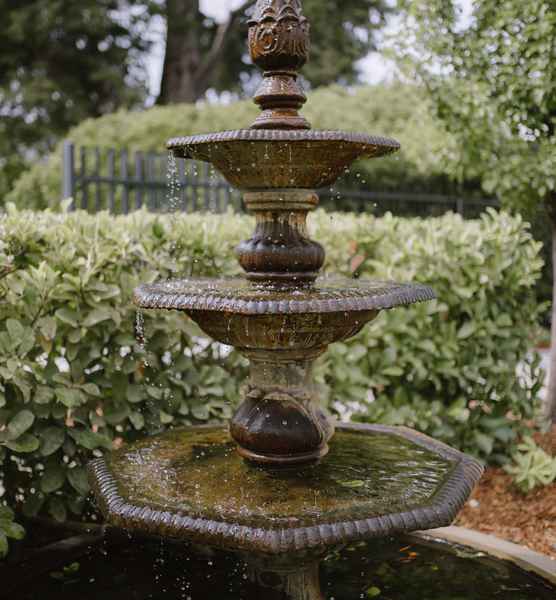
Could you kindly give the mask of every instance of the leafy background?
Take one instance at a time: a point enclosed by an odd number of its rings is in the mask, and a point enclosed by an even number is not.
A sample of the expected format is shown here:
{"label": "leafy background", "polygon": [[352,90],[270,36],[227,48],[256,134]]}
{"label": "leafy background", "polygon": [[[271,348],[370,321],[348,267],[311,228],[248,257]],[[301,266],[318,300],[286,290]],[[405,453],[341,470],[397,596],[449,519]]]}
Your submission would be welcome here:
{"label": "leafy background", "polygon": [[[147,344],[143,349],[134,336],[136,313],[130,298],[137,284],[178,276],[235,275],[239,270],[231,249],[252,230],[251,218],[232,215],[157,215],[140,212],[118,218],[105,214],[30,212],[10,208],[0,219],[0,476],[4,503],[28,515],[47,514],[58,520],[92,517],[85,466],[91,457],[121,446],[125,441],[157,433],[170,426],[228,419],[238,398],[247,363],[238,353],[206,339],[182,314],[144,312]],[[439,300],[384,313],[353,340],[332,346],[317,368],[317,378],[327,405],[342,417],[409,425],[492,462],[504,463],[534,416],[540,383],[539,360],[528,352],[539,309],[533,290],[541,268],[539,246],[520,217],[492,212],[477,221],[465,221],[454,215],[425,220],[318,212],[310,218],[314,236],[328,248],[326,271],[358,276],[433,284]],[[18,537],[20,531],[4,508],[0,514],[0,553],[8,536]]]}
{"label": "leafy background", "polygon": [[[446,169],[447,160],[455,160],[455,148],[442,126],[431,116],[432,109],[423,92],[417,86],[395,84],[381,86],[363,87],[350,90],[336,86],[319,89],[310,95],[310,100],[302,112],[315,128],[354,131],[370,131],[399,139],[403,148],[401,152],[378,161],[367,160],[359,164],[348,184],[351,188],[363,186],[367,189],[425,189],[428,193],[450,189],[449,175]],[[181,104],[164,107],[156,107],[143,112],[121,111],[96,119],[88,119],[70,131],[66,138],[81,146],[160,152],[172,137],[230,129],[250,125],[260,110],[250,101],[241,101],[227,106],[206,104],[200,108],[193,104]],[[23,208],[43,208],[57,205],[61,190],[62,148],[60,144],[45,163],[37,164],[21,177],[6,199]]]}

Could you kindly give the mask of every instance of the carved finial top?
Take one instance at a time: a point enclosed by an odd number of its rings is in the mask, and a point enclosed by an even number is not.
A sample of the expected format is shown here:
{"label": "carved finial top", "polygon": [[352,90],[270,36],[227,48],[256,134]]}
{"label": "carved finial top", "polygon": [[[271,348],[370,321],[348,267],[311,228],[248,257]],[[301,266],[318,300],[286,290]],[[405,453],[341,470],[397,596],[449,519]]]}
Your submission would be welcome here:
{"label": "carved finial top", "polygon": [[298,111],[307,99],[297,81],[297,73],[308,60],[310,42],[309,31],[309,22],[303,14],[300,0],[259,0],[249,21],[249,48],[253,62],[264,71],[264,80],[255,97],[255,102],[261,106],[263,113],[251,127],[255,128],[278,129],[307,129],[311,126],[303,117],[299,116]]}
{"label": "carved finial top", "polygon": [[260,0],[256,5],[252,15],[249,21],[249,25],[254,24],[263,20],[268,17],[272,19],[279,20],[287,18],[292,18],[298,20],[306,20],[302,13],[302,8],[300,0]]}

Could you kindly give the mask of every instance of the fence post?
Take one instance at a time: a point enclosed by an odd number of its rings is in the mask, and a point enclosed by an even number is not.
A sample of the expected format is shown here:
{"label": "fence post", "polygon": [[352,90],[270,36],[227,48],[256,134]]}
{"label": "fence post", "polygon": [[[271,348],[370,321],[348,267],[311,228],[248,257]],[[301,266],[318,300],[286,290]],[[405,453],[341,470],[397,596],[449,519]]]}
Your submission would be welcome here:
{"label": "fence post", "polygon": [[108,204],[108,208],[111,214],[114,214],[116,210],[115,208],[116,188],[116,153],[115,149],[108,149],[108,177],[109,185]]}
{"label": "fence post", "polygon": [[80,149],[80,178],[82,190],[81,205],[81,209],[85,210],[89,210],[89,181],[87,173],[87,148],[83,146]]}
{"label": "fence post", "polygon": [[463,217],[464,215],[464,201],[462,197],[458,197],[456,201],[456,207],[457,213]]}
{"label": "fence post", "polygon": [[142,152],[135,152],[135,177],[137,184],[135,198],[135,208],[139,209],[143,207],[143,195],[145,183],[144,172],[144,160]]}
{"label": "fence post", "polygon": [[70,141],[65,139],[63,146],[63,163],[62,186],[62,200],[72,198],[71,210],[75,210],[76,207],[75,196],[76,187],[75,182],[76,178],[75,169],[75,145]]}
{"label": "fence post", "polygon": [[122,183],[122,191],[121,210],[123,214],[128,214],[129,210],[129,188],[130,182],[128,176],[128,153],[126,149],[122,149],[120,155],[120,176]]}
{"label": "fence post", "polygon": [[95,176],[96,180],[95,203],[95,208],[96,212],[100,212],[102,204],[101,178],[101,153],[99,147],[95,147],[95,153],[94,151],[95,161]]}

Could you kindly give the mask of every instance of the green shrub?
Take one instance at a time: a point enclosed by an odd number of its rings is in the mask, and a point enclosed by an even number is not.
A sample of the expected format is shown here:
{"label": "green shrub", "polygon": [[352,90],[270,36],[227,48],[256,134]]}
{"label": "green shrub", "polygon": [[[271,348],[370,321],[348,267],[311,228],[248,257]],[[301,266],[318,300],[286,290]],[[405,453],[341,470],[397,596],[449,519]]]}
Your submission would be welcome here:
{"label": "green shrub", "polygon": [[[422,186],[429,192],[445,184],[443,157],[452,150],[450,138],[431,116],[431,112],[423,93],[417,87],[397,85],[363,87],[350,91],[338,87],[322,88],[311,94],[309,101],[303,111],[315,128],[355,130],[398,138],[403,147],[401,153],[376,161],[366,161],[360,165],[360,178],[356,182],[367,181],[375,189]],[[171,137],[250,126],[259,111],[250,99],[230,105],[175,105],[167,107],[156,107],[139,113],[122,111],[97,119],[89,119],[68,133],[67,138],[79,146],[94,146],[124,148],[134,151],[164,152],[167,140]],[[45,164],[41,162],[23,175],[7,199],[22,208],[58,207],[61,190],[62,164],[62,149],[60,144]]]}
{"label": "green shrub", "polygon": [[9,549],[8,544],[8,539],[21,540],[25,535],[25,531],[21,525],[17,524],[14,520],[15,516],[13,510],[6,506],[0,505],[0,558],[4,558],[7,554]]}
{"label": "green shrub", "polygon": [[[422,281],[431,284],[437,293],[439,301],[386,313],[365,329],[354,342],[331,346],[324,367],[330,375],[334,401],[358,404],[371,386],[372,393],[364,411],[370,421],[409,425],[494,462],[505,462],[517,429],[508,412],[525,417],[533,415],[541,385],[538,356],[528,354],[528,335],[542,307],[531,294],[543,263],[539,257],[540,243],[534,241],[521,218],[491,211],[480,220],[464,222],[459,216],[449,215],[438,219],[412,220],[387,217],[369,223],[365,218],[342,219],[351,229],[338,233],[357,240],[356,261],[362,274],[375,278]],[[331,235],[340,229],[336,225]]]}
{"label": "green shrub", "polygon": [[[245,360],[208,340],[182,314],[145,312],[146,350],[135,341],[132,291],[137,284],[175,276],[210,276],[239,273],[231,248],[252,230],[252,219],[233,215],[155,215],[141,212],[126,216],[19,212],[12,208],[0,220],[0,476],[6,490],[4,500],[30,515],[41,511],[57,519],[85,514],[88,490],[84,464],[92,457],[139,436],[154,434],[169,426],[227,419],[238,397],[240,383],[246,374]],[[520,218],[492,212],[479,221],[464,221],[453,215],[427,221],[318,212],[310,218],[315,237],[328,246],[327,271],[385,279],[412,280],[433,284],[439,300],[384,313],[351,342],[333,346],[316,371],[325,399],[338,414],[358,413],[372,420],[410,425],[488,460],[501,460],[510,454],[513,440],[525,429],[524,419],[533,417],[539,384],[537,361],[529,356],[528,338],[537,316],[533,287],[540,270],[539,247]]]}
{"label": "green shrub", "polygon": [[540,486],[546,486],[551,484],[556,481],[556,458],[549,455],[546,451],[539,447],[531,437],[527,437],[517,446],[517,450],[513,456],[513,462],[505,467],[506,472],[513,476],[516,484],[525,494]]}

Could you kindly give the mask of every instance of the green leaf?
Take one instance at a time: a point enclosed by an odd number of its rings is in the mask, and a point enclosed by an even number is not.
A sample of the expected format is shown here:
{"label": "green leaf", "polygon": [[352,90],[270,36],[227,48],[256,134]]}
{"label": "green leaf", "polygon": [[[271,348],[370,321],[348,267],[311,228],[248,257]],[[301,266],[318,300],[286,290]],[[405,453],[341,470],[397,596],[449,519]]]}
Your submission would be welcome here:
{"label": "green leaf", "polygon": [[399,377],[403,376],[404,372],[400,367],[398,367],[392,366],[382,370],[382,374],[386,376],[393,377]]}
{"label": "green leaf", "polygon": [[18,321],[14,319],[8,319],[6,322],[6,327],[11,338],[15,341],[20,341],[23,337],[25,330],[24,326]]}
{"label": "green leaf", "polygon": [[458,339],[466,339],[470,337],[475,333],[476,329],[476,324],[472,321],[468,321],[458,330],[457,335]]}
{"label": "green leaf", "polygon": [[117,425],[124,422],[129,416],[131,409],[129,405],[124,402],[119,401],[112,403],[106,404],[105,409],[105,418],[106,422],[112,425]]}
{"label": "green leaf", "polygon": [[0,532],[0,557],[3,558],[7,556],[9,548],[8,543],[7,537],[1,530]]}
{"label": "green leaf", "polygon": [[99,448],[104,448],[110,450],[112,446],[111,444],[111,440],[105,436],[94,432],[88,429],[71,429],[69,432],[70,436],[75,440],[77,444],[89,450],[93,450]]}
{"label": "green leaf", "polygon": [[144,392],[142,386],[138,385],[128,385],[126,395],[127,395],[127,399],[130,403],[135,404],[143,402],[145,399],[146,394]]}
{"label": "green leaf", "polygon": [[40,486],[43,493],[50,494],[61,489],[65,481],[66,476],[65,469],[64,469],[58,465],[48,465],[42,475]]}
{"label": "green leaf", "polygon": [[133,425],[136,430],[142,430],[145,426],[145,420],[142,414],[137,412],[132,412],[129,416],[129,420]]}
{"label": "green leaf", "polygon": [[158,220],[154,222],[152,226],[152,230],[153,234],[156,238],[161,239],[164,237],[164,228]]}
{"label": "green leaf", "polygon": [[13,440],[5,442],[4,445],[8,448],[14,452],[19,453],[31,453],[35,451],[39,448],[40,444],[39,439],[29,433],[25,433],[16,440]]}
{"label": "green leaf", "polygon": [[75,467],[77,468],[70,469],[67,474],[68,479],[73,488],[82,496],[87,496],[90,491],[90,487],[88,481],[87,472],[85,468],[81,467]]}
{"label": "green leaf", "polygon": [[106,308],[100,307],[90,312],[86,317],[83,322],[83,326],[87,328],[93,327],[104,321],[110,320],[112,317],[112,311]]}
{"label": "green leaf", "polygon": [[91,383],[88,383],[83,385],[82,384],[81,388],[84,392],[92,396],[98,397],[102,396],[99,388],[96,384]]}
{"label": "green leaf", "polygon": [[38,386],[33,397],[33,401],[37,404],[41,405],[45,405],[51,402],[55,398],[55,393],[53,389],[47,386]]}
{"label": "green leaf", "polygon": [[[191,413],[194,418],[200,421],[207,421],[210,415],[209,408],[206,404],[200,404],[202,405],[197,405],[192,408]],[[162,410],[161,412],[161,421],[162,419]]]}
{"label": "green leaf", "polygon": [[44,494],[38,492],[28,494],[23,506],[23,514],[28,517],[32,517],[37,515],[40,511],[44,503],[45,499]]}
{"label": "green leaf", "polygon": [[68,408],[76,408],[86,403],[87,399],[83,392],[77,389],[67,388],[57,388],[55,392],[58,401]]}
{"label": "green leaf", "polygon": [[479,448],[482,452],[488,456],[492,453],[494,442],[493,438],[485,434],[479,432],[475,432],[474,437],[476,443]]}
{"label": "green leaf", "polygon": [[13,510],[9,507],[0,505],[0,522],[11,522],[14,518],[15,514]]}
{"label": "green leaf", "polygon": [[39,328],[44,337],[48,340],[53,340],[55,339],[57,324],[55,319],[51,317],[46,317],[41,319],[39,323]]}
{"label": "green leaf", "polygon": [[70,309],[66,308],[61,308],[56,311],[55,316],[62,322],[75,328],[79,327],[78,313]]}
{"label": "green leaf", "polygon": [[8,427],[9,440],[14,440],[18,438],[30,428],[31,428],[35,420],[33,413],[28,410],[22,410],[10,420]]}
{"label": "green leaf", "polygon": [[164,425],[167,425],[173,422],[174,418],[173,416],[161,410],[159,413],[160,422]]}
{"label": "green leaf", "polygon": [[65,431],[59,427],[49,427],[41,432],[40,435],[42,441],[40,451],[42,456],[47,457],[58,451],[62,446],[65,440]]}
{"label": "green leaf", "polygon": [[16,523],[11,523],[1,527],[4,531],[7,537],[13,539],[18,540],[22,540],[25,536],[25,529],[20,525]]}
{"label": "green leaf", "polygon": [[54,496],[49,499],[48,504],[48,512],[56,521],[60,522],[64,522],[67,518],[67,511],[65,506],[62,500],[58,497]]}

